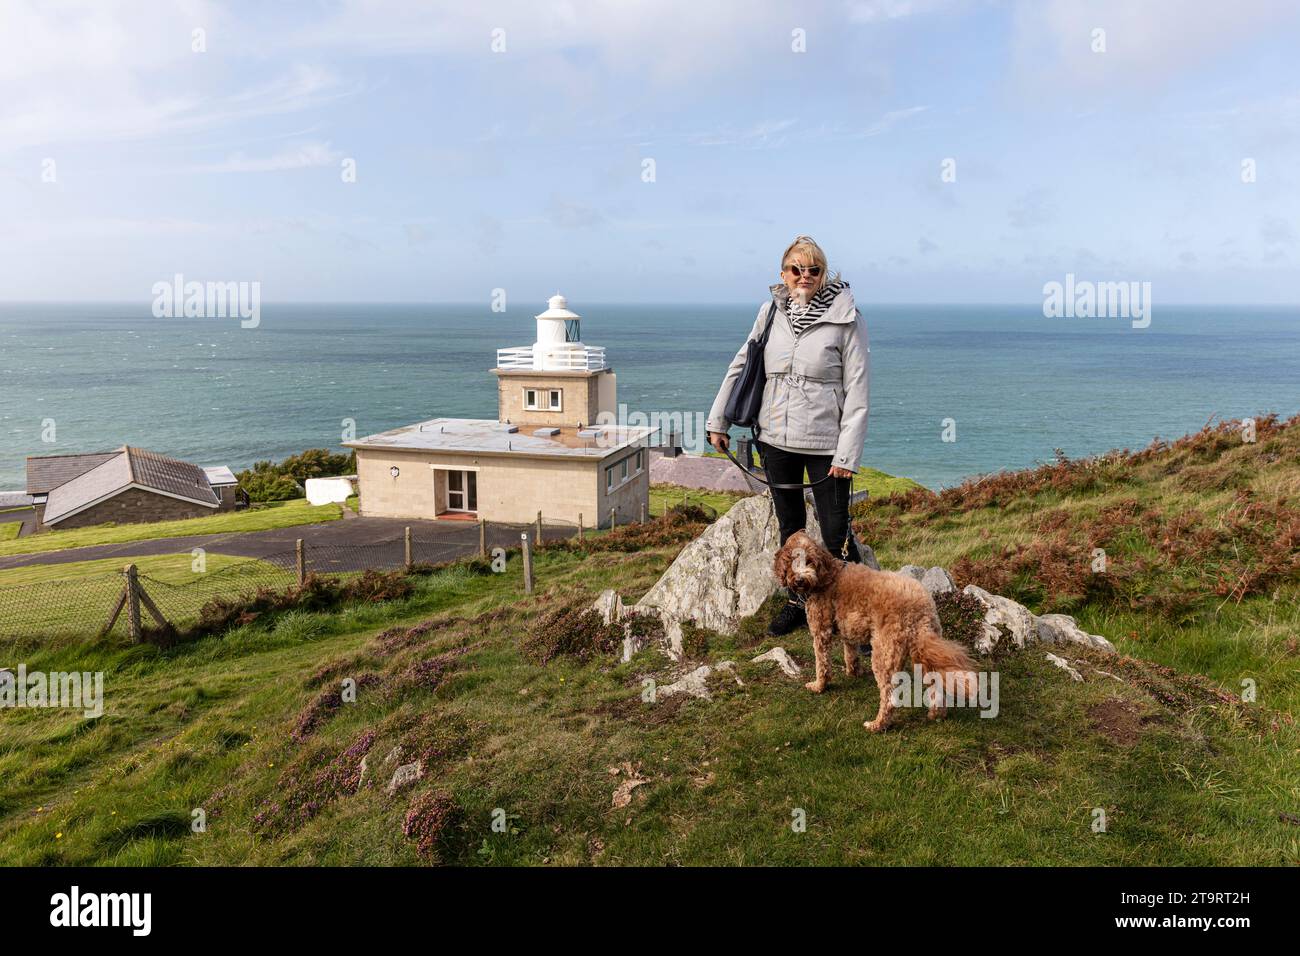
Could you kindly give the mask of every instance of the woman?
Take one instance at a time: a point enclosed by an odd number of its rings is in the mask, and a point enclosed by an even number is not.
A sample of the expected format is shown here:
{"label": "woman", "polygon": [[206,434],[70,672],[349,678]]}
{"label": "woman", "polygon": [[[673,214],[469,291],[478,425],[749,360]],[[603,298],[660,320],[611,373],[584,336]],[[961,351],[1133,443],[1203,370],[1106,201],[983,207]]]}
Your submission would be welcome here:
{"label": "woman", "polygon": [[[776,312],[764,353],[766,378],[755,439],[768,480],[779,485],[803,483],[805,469],[811,482],[830,476],[812,489],[825,547],[851,561],[862,561],[849,529],[848,505],[868,423],[869,348],[865,323],[855,306],[848,283],[828,275],[826,255],[812,238],[800,235],[786,249],[781,262],[781,282],[770,287]],[[706,423],[709,443],[722,452],[729,447],[728,423],[724,413],[729,396],[744,364],[746,348],[743,344],[729,367]],[[773,488],[772,493],[782,546],[791,534],[805,527],[805,504],[802,490]],[[769,624],[768,633],[780,636],[806,624],[804,608],[790,595],[786,605]],[[761,337],[770,303],[762,303],[750,339]]]}

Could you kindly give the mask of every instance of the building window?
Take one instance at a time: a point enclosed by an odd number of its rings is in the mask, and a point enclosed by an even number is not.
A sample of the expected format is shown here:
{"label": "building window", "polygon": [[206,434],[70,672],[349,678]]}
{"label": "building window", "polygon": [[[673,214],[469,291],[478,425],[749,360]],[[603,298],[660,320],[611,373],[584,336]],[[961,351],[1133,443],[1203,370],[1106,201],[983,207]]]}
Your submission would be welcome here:
{"label": "building window", "polygon": [[606,467],[606,480],[607,490],[612,491],[615,487],[620,486],[631,478],[641,473],[643,469],[643,458],[644,452],[639,450],[634,454],[629,454],[619,461]]}
{"label": "building window", "polygon": [[562,389],[541,390],[527,387],[524,391],[524,410],[551,411],[562,411]]}

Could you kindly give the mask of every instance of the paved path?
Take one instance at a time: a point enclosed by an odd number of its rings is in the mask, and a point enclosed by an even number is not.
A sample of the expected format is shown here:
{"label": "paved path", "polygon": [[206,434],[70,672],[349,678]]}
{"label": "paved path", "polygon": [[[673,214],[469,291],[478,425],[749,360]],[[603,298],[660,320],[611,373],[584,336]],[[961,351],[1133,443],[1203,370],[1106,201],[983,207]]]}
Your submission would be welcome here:
{"label": "paved path", "polygon": [[[141,556],[184,553],[200,547],[211,553],[257,558],[290,567],[294,558],[296,539],[303,538],[310,568],[323,571],[349,571],[400,566],[404,560],[404,528],[412,527],[413,561],[435,563],[478,553],[478,523],[461,521],[423,521],[367,517],[261,531],[185,536],[0,557],[0,570],[111,558],[127,559]],[[518,547],[521,530],[532,530],[532,526],[488,524],[487,547]],[[544,526],[543,535],[546,540],[574,535],[576,527]]]}

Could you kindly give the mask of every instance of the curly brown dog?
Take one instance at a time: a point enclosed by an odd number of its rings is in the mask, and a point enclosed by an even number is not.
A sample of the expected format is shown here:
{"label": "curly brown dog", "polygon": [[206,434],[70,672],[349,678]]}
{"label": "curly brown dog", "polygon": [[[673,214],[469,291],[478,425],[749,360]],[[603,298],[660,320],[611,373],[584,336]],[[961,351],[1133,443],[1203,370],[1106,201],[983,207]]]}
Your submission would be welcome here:
{"label": "curly brown dog", "polygon": [[[944,688],[963,682],[971,700],[977,692],[976,666],[961,646],[942,637],[942,629],[932,597],[918,581],[904,575],[873,570],[861,564],[841,562],[803,531],[793,533],[775,557],[774,574],[781,585],[805,598],[808,624],[813,640],[816,662],[815,679],[804,686],[819,694],[829,685],[829,656],[834,630],[843,642],[845,673],[850,677],[859,675],[857,645],[870,641],[872,648],[872,669],[881,695],[877,718],[863,725],[871,732],[885,731],[893,716],[892,679],[908,657],[923,670],[942,674]],[[934,699],[928,715],[932,720],[947,713],[942,696]]]}

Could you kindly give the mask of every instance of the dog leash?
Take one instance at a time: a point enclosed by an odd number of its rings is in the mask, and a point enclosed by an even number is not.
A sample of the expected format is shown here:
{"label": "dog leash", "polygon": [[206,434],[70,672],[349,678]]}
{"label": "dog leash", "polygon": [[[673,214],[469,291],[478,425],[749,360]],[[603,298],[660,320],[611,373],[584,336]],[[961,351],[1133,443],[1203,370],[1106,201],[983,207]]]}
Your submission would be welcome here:
{"label": "dog leash", "polygon": [[745,474],[773,489],[786,490],[804,490],[812,488],[831,478],[830,471],[822,478],[810,483],[779,483],[768,481],[765,476],[760,474],[743,464],[732,454],[729,445],[722,449],[725,456],[729,459]]}

